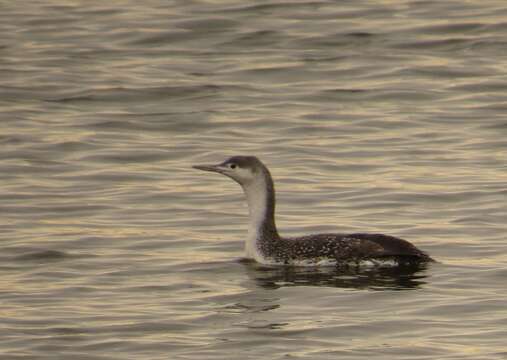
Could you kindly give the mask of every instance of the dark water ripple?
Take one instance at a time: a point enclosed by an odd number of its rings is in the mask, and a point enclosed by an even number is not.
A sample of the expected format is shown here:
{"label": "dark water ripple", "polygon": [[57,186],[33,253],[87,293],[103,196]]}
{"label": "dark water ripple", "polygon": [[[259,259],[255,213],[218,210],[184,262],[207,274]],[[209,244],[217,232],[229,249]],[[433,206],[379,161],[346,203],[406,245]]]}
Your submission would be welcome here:
{"label": "dark water ripple", "polygon": [[[165,359],[309,358],[314,359],[504,359],[507,318],[505,282],[507,257],[507,170],[506,67],[507,9],[503,1],[263,1],[255,3],[153,0],[148,2],[6,2],[0,6],[0,219],[2,231],[0,358]],[[278,224],[287,236],[310,232],[365,231],[388,233],[409,239],[434,256],[439,262],[416,269],[356,269],[270,268],[241,260],[247,217],[243,197],[235,183],[191,170],[191,164],[216,161],[237,153],[257,154],[268,163],[278,185]]]}

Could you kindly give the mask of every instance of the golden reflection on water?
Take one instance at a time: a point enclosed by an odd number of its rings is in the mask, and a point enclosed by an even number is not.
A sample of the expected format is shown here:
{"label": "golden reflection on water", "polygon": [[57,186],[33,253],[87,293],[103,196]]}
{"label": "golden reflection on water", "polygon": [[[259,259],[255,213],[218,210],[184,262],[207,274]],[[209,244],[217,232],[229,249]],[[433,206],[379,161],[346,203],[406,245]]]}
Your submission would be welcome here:
{"label": "golden reflection on water", "polygon": [[[292,3],[190,2],[74,2],[5,3],[0,14],[2,34],[0,153],[0,217],[3,227],[0,287],[0,353],[6,357],[75,357],[123,359],[278,358],[296,357],[325,358],[501,358],[505,351],[505,205],[505,81],[505,2],[381,2]],[[317,232],[382,232],[404,237],[426,250],[440,262],[409,272],[362,270],[339,273],[334,269],[267,268],[241,260],[248,213],[241,189],[229,180],[191,170],[194,163],[217,162],[236,154],[256,154],[272,169],[278,193],[278,224],[283,235]]]}

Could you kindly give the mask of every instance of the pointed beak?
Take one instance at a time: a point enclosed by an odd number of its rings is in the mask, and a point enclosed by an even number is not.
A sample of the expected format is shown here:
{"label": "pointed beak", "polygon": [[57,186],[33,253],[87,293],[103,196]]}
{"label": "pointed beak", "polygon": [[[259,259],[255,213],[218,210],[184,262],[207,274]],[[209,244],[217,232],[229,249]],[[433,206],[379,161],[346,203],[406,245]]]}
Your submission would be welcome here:
{"label": "pointed beak", "polygon": [[218,165],[193,165],[192,168],[200,170],[213,172],[222,173],[222,168]]}

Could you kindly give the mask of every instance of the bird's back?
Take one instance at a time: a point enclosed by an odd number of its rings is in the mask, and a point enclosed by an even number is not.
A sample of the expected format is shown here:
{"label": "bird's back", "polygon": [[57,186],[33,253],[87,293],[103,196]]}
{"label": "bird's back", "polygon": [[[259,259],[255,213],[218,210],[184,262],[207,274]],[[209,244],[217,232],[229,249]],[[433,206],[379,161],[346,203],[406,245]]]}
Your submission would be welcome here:
{"label": "bird's back", "polygon": [[272,258],[275,262],[284,263],[295,263],[308,261],[315,262],[323,260],[328,260],[335,261],[337,265],[343,264],[358,263],[369,260],[373,261],[377,260],[381,261],[392,260],[399,264],[409,264],[432,261],[428,255],[407,241],[396,237],[380,234],[357,233],[353,234],[318,234],[292,238],[283,238],[277,246],[273,246],[265,249],[266,256]]}

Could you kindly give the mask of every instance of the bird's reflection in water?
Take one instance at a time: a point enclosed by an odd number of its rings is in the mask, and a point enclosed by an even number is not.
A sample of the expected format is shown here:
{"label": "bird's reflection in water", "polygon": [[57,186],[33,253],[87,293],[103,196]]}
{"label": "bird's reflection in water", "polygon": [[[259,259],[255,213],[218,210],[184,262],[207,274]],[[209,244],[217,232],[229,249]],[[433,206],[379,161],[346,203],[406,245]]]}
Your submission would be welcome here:
{"label": "bird's reflection in water", "polygon": [[249,276],[260,286],[266,289],[275,289],[286,286],[320,286],[359,289],[380,290],[407,290],[420,288],[426,283],[424,280],[427,276],[426,271],[427,265],[382,267],[349,267],[345,268],[327,267],[301,267],[279,266],[268,266],[259,264],[249,260],[241,260],[245,267]]}

